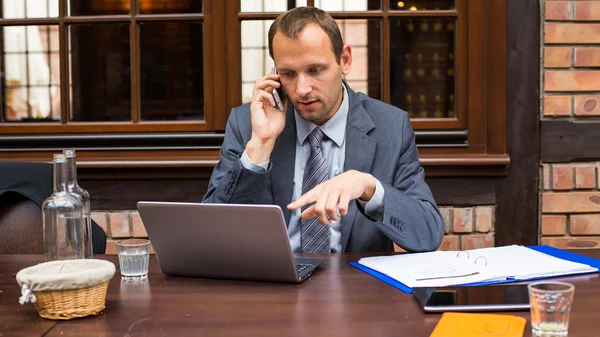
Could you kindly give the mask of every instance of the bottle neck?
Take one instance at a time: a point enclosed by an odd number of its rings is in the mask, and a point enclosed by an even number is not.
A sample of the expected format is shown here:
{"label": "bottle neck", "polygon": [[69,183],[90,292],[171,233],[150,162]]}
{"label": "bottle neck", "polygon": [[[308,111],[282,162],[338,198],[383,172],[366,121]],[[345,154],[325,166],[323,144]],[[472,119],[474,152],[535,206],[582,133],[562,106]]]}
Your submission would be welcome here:
{"label": "bottle neck", "polygon": [[67,188],[72,188],[76,186],[77,184],[77,176],[76,161],[75,157],[67,157],[66,165],[67,169],[66,174],[65,180],[66,179],[65,183]]}
{"label": "bottle neck", "polygon": [[54,161],[54,177],[53,182],[54,186],[54,190],[56,193],[61,192],[67,192],[67,162],[60,162]]}

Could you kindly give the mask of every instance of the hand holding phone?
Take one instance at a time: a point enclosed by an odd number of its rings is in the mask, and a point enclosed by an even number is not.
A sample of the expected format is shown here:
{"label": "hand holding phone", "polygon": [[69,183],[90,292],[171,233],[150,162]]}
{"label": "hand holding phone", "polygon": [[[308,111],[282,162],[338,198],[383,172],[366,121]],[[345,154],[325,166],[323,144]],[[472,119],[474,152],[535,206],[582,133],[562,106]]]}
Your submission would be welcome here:
{"label": "hand holding phone", "polygon": [[[285,96],[285,92],[282,85],[279,86],[281,87],[273,89],[273,95],[275,103],[277,108],[283,112],[285,112],[285,106],[283,102],[284,102]],[[274,74],[278,74],[277,68],[275,66],[274,69]],[[281,84],[280,80],[277,81]]]}

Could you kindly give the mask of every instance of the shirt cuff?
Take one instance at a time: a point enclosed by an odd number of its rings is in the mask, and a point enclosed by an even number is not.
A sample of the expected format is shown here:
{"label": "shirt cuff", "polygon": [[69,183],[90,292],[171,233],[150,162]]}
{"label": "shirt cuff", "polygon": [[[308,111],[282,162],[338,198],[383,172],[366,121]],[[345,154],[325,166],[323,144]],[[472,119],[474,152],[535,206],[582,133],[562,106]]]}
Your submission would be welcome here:
{"label": "shirt cuff", "polygon": [[244,151],[240,159],[241,161],[242,166],[248,170],[252,171],[256,173],[264,173],[268,170],[270,162],[268,161],[264,163],[258,164],[254,163],[249,157],[246,151]]}
{"label": "shirt cuff", "polygon": [[365,215],[376,221],[378,221],[382,218],[384,209],[384,188],[378,179],[374,179],[376,180],[376,187],[374,193],[372,197],[368,202],[357,198],[357,200],[364,211]]}

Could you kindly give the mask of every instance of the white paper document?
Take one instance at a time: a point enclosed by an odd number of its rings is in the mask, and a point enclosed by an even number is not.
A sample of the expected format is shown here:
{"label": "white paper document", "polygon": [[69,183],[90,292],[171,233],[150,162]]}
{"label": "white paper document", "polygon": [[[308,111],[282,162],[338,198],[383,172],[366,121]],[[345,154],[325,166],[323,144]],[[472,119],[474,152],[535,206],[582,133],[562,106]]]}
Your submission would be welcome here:
{"label": "white paper document", "polygon": [[555,276],[578,273],[593,272],[599,270],[586,264],[576,263],[558,258],[518,245],[500,247],[486,248],[464,251],[442,251],[361,258],[358,263],[386,275],[410,287],[435,287],[466,284],[476,282],[504,280],[521,280],[545,276]]}

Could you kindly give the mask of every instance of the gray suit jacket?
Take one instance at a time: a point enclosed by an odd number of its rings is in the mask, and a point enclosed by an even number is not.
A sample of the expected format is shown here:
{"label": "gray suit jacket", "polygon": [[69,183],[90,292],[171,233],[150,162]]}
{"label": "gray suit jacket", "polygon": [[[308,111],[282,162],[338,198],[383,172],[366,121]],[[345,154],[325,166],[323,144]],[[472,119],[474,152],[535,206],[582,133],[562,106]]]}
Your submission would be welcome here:
{"label": "gray suit jacket", "polygon": [[[346,147],[344,171],[353,169],[371,174],[381,182],[385,189],[383,217],[378,221],[374,221],[364,214],[359,203],[355,201],[351,202],[348,213],[341,219],[341,230],[342,250],[350,252],[376,252],[393,251],[392,241],[408,251],[434,251],[440,244],[444,234],[443,222],[430,190],[424,181],[424,172],[419,161],[413,132],[408,115],[405,111],[353,91],[348,87],[349,111],[346,129]],[[251,136],[251,125],[249,104],[233,109],[227,123],[224,141],[220,152],[221,158],[214,170],[203,203],[276,204],[282,208],[286,222],[291,218],[286,206],[291,202],[292,194],[296,144],[296,130],[293,105],[289,105],[286,114],[286,125],[277,140],[270,158],[272,166],[266,173],[260,174],[243,168],[240,159]]]}

